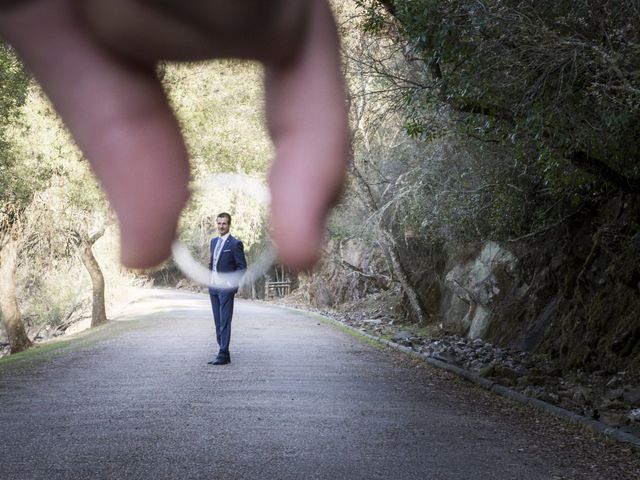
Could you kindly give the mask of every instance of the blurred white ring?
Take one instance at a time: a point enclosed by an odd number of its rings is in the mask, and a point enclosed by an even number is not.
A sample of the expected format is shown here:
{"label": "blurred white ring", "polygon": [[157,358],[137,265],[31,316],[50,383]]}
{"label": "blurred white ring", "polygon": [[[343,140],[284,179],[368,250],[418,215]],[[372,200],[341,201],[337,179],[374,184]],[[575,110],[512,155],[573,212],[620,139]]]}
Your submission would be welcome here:
{"label": "blurred white ring", "polygon": [[[213,272],[196,261],[186,246],[177,239],[172,245],[172,253],[176,265],[188,279],[211,288],[224,289],[237,289],[254,282],[268,271],[276,260],[272,247],[260,254],[257,260],[248,266],[247,270],[236,272]],[[200,191],[217,188],[221,185],[232,190],[243,192],[252,197],[263,206],[269,206],[270,196],[268,189],[256,179],[240,174],[223,173],[209,176],[199,187]]]}

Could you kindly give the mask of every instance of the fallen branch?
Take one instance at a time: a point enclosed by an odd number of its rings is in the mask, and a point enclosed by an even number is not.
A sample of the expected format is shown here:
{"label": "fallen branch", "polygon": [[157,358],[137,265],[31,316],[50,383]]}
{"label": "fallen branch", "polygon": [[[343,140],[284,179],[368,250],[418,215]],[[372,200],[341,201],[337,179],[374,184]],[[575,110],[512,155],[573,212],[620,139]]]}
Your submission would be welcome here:
{"label": "fallen branch", "polygon": [[358,274],[358,275],[374,281],[374,282],[379,288],[388,289],[391,282],[391,280],[388,276],[380,274],[372,273],[367,273],[362,269],[342,259],[341,260],[341,264],[345,267]]}

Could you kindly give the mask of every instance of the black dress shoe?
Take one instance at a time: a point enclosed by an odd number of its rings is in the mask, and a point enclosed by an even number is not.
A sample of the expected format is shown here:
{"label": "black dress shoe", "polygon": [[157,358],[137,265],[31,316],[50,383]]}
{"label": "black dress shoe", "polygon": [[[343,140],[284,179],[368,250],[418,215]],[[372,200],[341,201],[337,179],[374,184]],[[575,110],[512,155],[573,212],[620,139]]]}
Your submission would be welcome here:
{"label": "black dress shoe", "polygon": [[211,362],[210,363],[214,365],[223,365],[228,364],[230,363],[230,359],[225,357],[221,358],[217,358],[215,361]]}

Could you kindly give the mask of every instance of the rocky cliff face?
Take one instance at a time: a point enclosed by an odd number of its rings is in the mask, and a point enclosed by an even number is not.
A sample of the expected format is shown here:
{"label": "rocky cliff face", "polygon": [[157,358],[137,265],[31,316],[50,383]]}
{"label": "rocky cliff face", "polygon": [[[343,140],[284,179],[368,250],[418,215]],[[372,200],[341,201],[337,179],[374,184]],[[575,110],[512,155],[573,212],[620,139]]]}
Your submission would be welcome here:
{"label": "rocky cliff face", "polygon": [[[580,215],[540,234],[517,242],[486,241],[473,245],[432,245],[413,235],[403,238],[396,243],[402,265],[419,296],[428,323],[440,331],[472,340],[479,339],[500,347],[551,356],[563,368],[614,372],[640,366],[640,227],[637,222],[640,203],[634,196],[622,196],[585,209]],[[324,307],[354,302],[364,305],[368,297],[383,292],[389,293],[386,297],[399,303],[392,311],[396,321],[410,321],[412,315],[407,301],[402,302],[402,290],[395,285],[393,272],[383,250],[360,239],[331,241],[323,266],[302,282],[302,290],[311,304]]]}
{"label": "rocky cliff face", "polygon": [[512,285],[518,283],[517,274],[517,259],[515,255],[497,243],[489,241],[483,244],[478,253],[468,261],[461,261],[454,263],[444,276],[444,290],[443,301],[440,307],[440,315],[444,325],[470,339],[476,339],[485,337],[492,320],[496,316],[492,307],[504,297],[506,292],[512,291]]}

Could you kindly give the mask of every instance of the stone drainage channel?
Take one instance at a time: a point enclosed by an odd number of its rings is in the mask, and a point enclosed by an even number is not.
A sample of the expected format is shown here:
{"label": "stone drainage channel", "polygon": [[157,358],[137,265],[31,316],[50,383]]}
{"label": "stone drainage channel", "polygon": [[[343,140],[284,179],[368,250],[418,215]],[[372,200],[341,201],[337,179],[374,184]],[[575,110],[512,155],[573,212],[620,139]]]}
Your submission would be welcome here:
{"label": "stone drainage channel", "polygon": [[[543,400],[529,396],[483,376],[478,373],[437,358],[428,348],[426,352],[417,351],[414,347],[401,344],[369,333],[363,329],[351,325],[331,316],[325,312],[313,312],[328,321],[375,342],[392,348],[418,358],[426,363],[435,367],[449,371],[487,390],[526,405],[530,405],[556,416],[581,425],[597,433],[602,434],[617,441],[640,447],[640,437],[632,432],[624,430],[624,427],[610,425],[587,416],[576,413]],[[288,306],[293,309],[308,312],[309,310]],[[398,336],[397,340],[402,340],[402,335]],[[640,412],[639,408],[632,412]]]}

